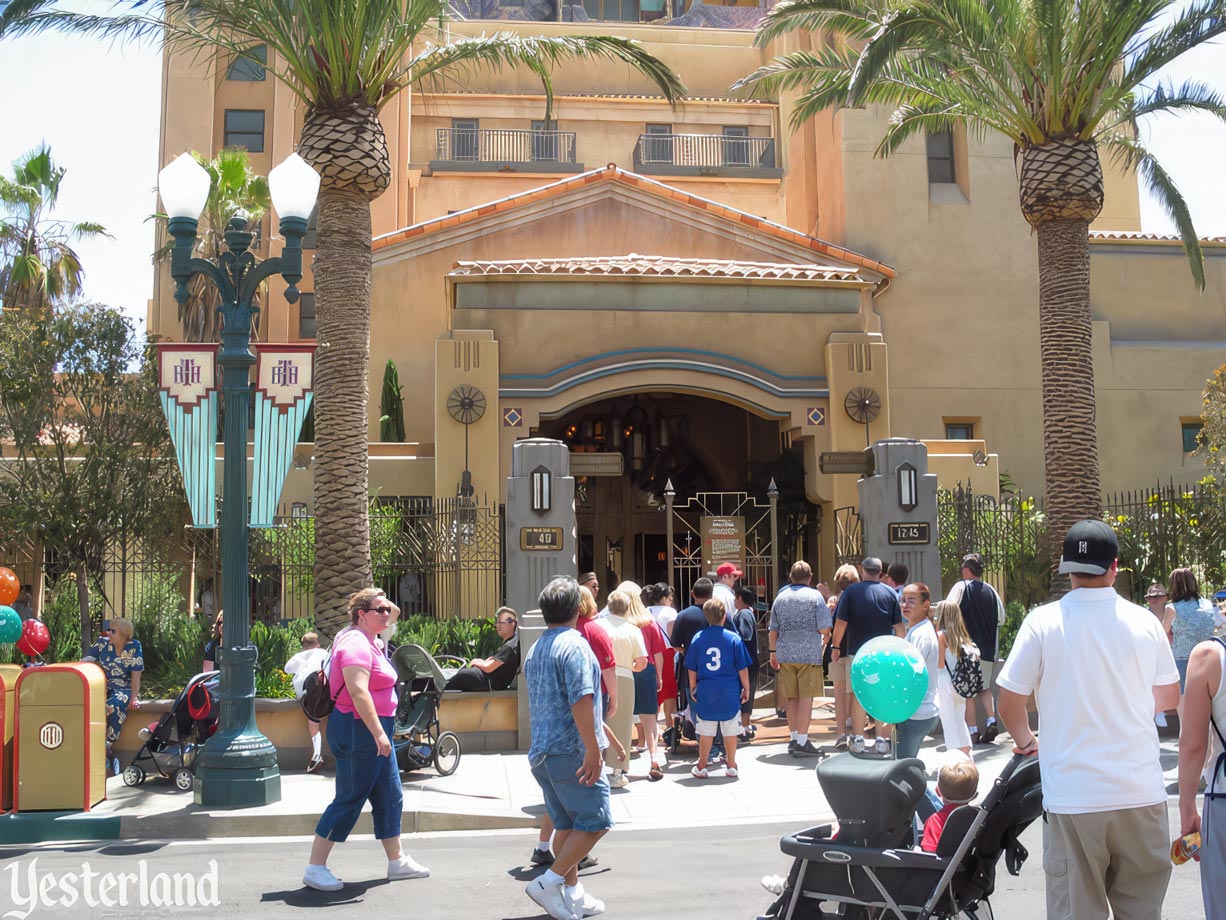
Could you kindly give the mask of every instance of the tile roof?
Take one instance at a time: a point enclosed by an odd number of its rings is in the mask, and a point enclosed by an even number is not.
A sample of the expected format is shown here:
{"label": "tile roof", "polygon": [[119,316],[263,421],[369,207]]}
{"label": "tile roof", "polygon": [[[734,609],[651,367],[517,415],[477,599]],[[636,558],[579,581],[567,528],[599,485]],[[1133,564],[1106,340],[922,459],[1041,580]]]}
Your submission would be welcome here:
{"label": "tile roof", "polygon": [[[576,100],[591,99],[659,102],[668,105],[667,99],[662,94],[630,93],[569,92],[557,91],[553,94],[555,99],[572,99]],[[687,95],[676,102],[676,106],[681,107],[690,103],[720,103],[777,108],[779,103],[773,100],[744,97]],[[416,98],[427,100],[455,96],[510,96],[527,99],[545,99],[544,93],[498,93],[485,90],[454,89],[450,88],[444,91],[437,91],[419,94]]]}
{"label": "tile roof", "polygon": [[492,261],[458,261],[451,276],[532,275],[555,275],[755,279],[789,281],[869,281],[859,271],[839,266],[807,264],[751,262],[707,259],[692,259],[632,253],[624,256]]}
{"label": "tile roof", "polygon": [[[1183,238],[1174,234],[1161,234],[1138,231],[1124,231],[1090,230],[1089,237],[1091,241],[1135,241],[1168,242],[1181,243]],[[1201,239],[1201,243],[1226,243],[1226,237],[1219,236],[1215,237],[1205,237]]]}
{"label": "tile roof", "polygon": [[728,220],[836,260],[854,265],[891,278],[896,277],[896,271],[882,262],[763,218],[721,204],[609,164],[605,167],[562,179],[553,183],[427,221],[374,238],[372,246],[375,251],[494,214],[507,211],[598,183],[619,183]]}

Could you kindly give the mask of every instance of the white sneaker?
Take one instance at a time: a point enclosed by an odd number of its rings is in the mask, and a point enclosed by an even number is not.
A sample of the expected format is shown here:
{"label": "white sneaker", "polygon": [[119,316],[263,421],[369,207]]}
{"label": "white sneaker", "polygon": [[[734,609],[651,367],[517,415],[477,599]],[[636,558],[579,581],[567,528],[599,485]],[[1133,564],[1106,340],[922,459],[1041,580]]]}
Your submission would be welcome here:
{"label": "white sneaker", "polygon": [[389,861],[387,876],[389,880],[397,880],[426,878],[430,876],[430,870],[415,862],[409,855],[402,855],[398,861]]}
{"label": "white sneaker", "polygon": [[326,865],[319,865],[309,864],[303,876],[303,884],[310,888],[321,891],[337,891],[342,889],[344,882],[333,875]]}
{"label": "white sneaker", "polygon": [[581,883],[575,886],[573,895],[564,886],[563,891],[564,902],[574,915],[584,918],[596,916],[603,913],[605,909],[605,903],[587,894]]}
{"label": "white sneaker", "polygon": [[853,753],[862,753],[865,749],[865,740],[863,736],[859,735],[854,735],[850,737],[849,746],[849,750]]}
{"label": "white sneaker", "polygon": [[623,771],[615,771],[610,778],[609,783],[611,788],[623,788],[629,785],[628,775]]}
{"label": "white sneaker", "polygon": [[877,754],[888,754],[890,751],[890,740],[885,737],[877,737],[875,740],[874,747]]}
{"label": "white sneaker", "polygon": [[778,875],[768,875],[761,878],[761,885],[769,892],[777,896],[782,894],[786,885],[786,878]]}
{"label": "white sneaker", "polygon": [[313,757],[309,762],[306,768],[306,773],[312,773],[321,765],[323,761],[322,757]]}
{"label": "white sneaker", "polygon": [[566,903],[562,884],[547,885],[539,878],[529,883],[524,890],[526,894],[551,917],[555,920],[579,920]]}

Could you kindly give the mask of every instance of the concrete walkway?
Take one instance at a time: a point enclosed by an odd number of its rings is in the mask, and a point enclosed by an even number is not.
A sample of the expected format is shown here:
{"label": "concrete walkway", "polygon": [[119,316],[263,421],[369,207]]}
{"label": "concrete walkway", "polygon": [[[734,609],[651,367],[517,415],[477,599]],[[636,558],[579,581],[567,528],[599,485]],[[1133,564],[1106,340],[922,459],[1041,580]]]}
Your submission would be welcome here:
{"label": "concrete walkway", "polygon": [[[652,783],[647,780],[648,761],[645,753],[632,761],[629,787],[612,791],[612,811],[618,826],[631,828],[746,823],[794,819],[800,822],[817,822],[833,817],[814,776],[816,758],[795,758],[786,752],[786,741],[759,741],[738,750],[739,779],[725,778],[722,767],[713,768],[709,780],[695,779],[689,772],[697,757],[695,746],[687,743],[665,768],[665,779]],[[108,798],[93,813],[119,817],[122,839],[191,839],[244,836],[309,835],[334,791],[333,778],[326,765],[320,774],[290,773],[282,774],[282,800],[274,805],[244,809],[211,809],[194,806],[190,794],[176,792],[170,781],[150,777],[142,787],[127,788],[119,778],[108,779]],[[531,775],[525,752],[498,754],[464,754],[456,774],[442,779],[431,772],[405,774],[404,832],[414,832],[511,828],[535,825],[543,811],[539,788]],[[1004,736],[995,745],[977,747],[975,757],[984,778],[982,789],[1009,759],[1011,745]],[[930,771],[935,771],[947,755],[931,738],[920,753]],[[773,712],[760,711],[754,721],[763,724],[759,738],[786,737],[778,731]],[[369,815],[364,816],[355,832],[372,833]],[[823,741],[824,733],[815,733],[815,744]]]}

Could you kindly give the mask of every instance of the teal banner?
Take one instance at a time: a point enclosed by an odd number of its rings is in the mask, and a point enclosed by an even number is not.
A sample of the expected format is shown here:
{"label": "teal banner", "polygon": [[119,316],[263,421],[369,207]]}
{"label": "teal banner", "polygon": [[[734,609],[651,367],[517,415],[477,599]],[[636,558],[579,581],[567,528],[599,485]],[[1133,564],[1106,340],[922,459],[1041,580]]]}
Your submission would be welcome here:
{"label": "teal banner", "polygon": [[312,403],[313,361],[314,345],[257,345],[257,376],[255,410],[255,437],[249,526],[264,528],[273,526],[276,511],[302,426]]}
{"label": "teal banner", "polygon": [[158,367],[161,405],[167,419],[194,525],[199,528],[216,528],[216,444],[219,398],[217,387],[217,345],[199,343],[158,345]]}

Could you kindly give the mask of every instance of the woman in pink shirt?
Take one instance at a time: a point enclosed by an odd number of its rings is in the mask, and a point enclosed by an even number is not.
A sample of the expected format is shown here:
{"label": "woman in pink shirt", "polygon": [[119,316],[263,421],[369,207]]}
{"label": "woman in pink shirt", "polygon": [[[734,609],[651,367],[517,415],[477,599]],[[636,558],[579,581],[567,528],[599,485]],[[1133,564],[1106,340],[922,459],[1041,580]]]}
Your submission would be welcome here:
{"label": "woman in pink shirt", "polygon": [[403,797],[402,787],[390,740],[396,706],[396,672],[375,639],[394,623],[400,611],[379,589],[369,588],[356,592],[349,601],[350,625],[333,639],[328,683],[335,697],[335,708],[327,723],[327,740],[336,762],[336,796],[320,818],[303,882],[306,886],[323,891],[339,891],[344,885],[325,865],[335,842],[344,841],[355,826],[366,801],[370,800],[376,838],[382,842],[388,860],[387,877],[391,880],[428,877],[430,871],[402,853],[400,841]]}

